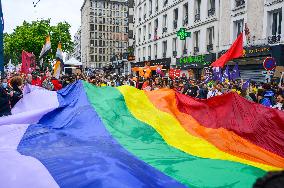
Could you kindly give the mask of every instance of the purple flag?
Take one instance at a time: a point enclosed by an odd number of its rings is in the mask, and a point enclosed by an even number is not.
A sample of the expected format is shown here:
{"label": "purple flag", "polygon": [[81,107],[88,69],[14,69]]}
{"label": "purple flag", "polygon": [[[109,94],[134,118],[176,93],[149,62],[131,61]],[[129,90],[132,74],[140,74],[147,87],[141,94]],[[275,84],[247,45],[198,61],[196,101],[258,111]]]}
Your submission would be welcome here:
{"label": "purple flag", "polygon": [[223,79],[226,80],[226,79],[230,80],[230,77],[229,66],[227,65],[225,70],[223,74]]}
{"label": "purple flag", "polygon": [[240,72],[239,69],[238,64],[237,62],[234,68],[232,73],[231,74],[231,80],[235,80],[239,78],[241,78]]}
{"label": "purple flag", "polygon": [[242,89],[245,90],[249,88],[250,84],[250,79],[248,80],[242,85]]}
{"label": "purple flag", "polygon": [[222,72],[220,67],[214,67],[213,70],[213,80],[216,81],[222,81]]}

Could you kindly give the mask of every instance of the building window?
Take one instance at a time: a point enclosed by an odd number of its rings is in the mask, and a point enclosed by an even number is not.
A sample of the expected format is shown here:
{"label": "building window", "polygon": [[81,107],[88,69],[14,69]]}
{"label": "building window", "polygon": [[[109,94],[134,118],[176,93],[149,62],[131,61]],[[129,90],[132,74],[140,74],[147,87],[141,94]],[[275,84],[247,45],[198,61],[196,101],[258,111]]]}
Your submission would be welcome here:
{"label": "building window", "polygon": [[167,52],[167,41],[163,41],[162,45],[163,44],[162,50],[163,54],[163,58],[166,58]]}
{"label": "building window", "polygon": [[157,40],[158,30],[158,20],[157,18],[154,22],[154,40]]}
{"label": "building window", "polygon": [[183,22],[183,26],[188,25],[188,3],[187,3],[183,5],[183,18],[184,18]]}
{"label": "building window", "polygon": [[149,0],[149,16],[152,15],[152,0]]}
{"label": "building window", "polygon": [[209,2],[208,7],[208,17],[216,15],[215,14],[215,0],[208,0],[208,4]]}
{"label": "building window", "polygon": [[163,15],[163,33],[166,33],[167,31],[167,14]]}
{"label": "building window", "polygon": [[200,14],[201,10],[200,12],[201,4],[201,0],[195,0],[195,22],[200,21]]}
{"label": "building window", "polygon": [[214,27],[211,27],[207,29],[207,37],[208,39],[207,42],[208,40],[207,45],[207,51],[209,52],[213,50],[214,36]]}
{"label": "building window", "polygon": [[155,11],[158,12],[159,10],[158,6],[159,4],[159,0],[155,0]]}
{"label": "building window", "polygon": [[199,52],[199,46],[200,38],[199,40],[200,36],[200,31],[196,31],[195,33],[194,31],[194,52],[195,54]]}
{"label": "building window", "polygon": [[147,48],[143,47],[143,61],[146,61],[146,49]]}
{"label": "building window", "polygon": [[148,39],[150,40],[152,36],[152,26],[151,21],[148,26]]}
{"label": "building window", "polygon": [[270,24],[269,24],[271,29],[270,30],[268,34],[269,34],[268,39],[269,44],[272,44],[280,42],[281,38],[282,20],[282,9],[278,9],[278,10],[273,11],[269,13],[269,20]]}
{"label": "building window", "polygon": [[151,46],[152,45],[148,46],[148,61],[152,60],[151,59]]}
{"label": "building window", "polygon": [[164,7],[167,6],[168,2],[168,0],[164,0],[163,5]]}
{"label": "building window", "polygon": [[144,21],[146,18],[146,12],[147,8],[146,7],[146,2],[144,5]]}
{"label": "building window", "polygon": [[144,25],[143,28],[143,41],[147,40],[146,39],[146,25]]}
{"label": "building window", "polygon": [[235,7],[239,7],[245,5],[245,0],[235,0]]}
{"label": "building window", "polygon": [[175,10],[174,8],[174,12],[173,16],[174,14],[173,19],[173,28],[176,29],[177,29],[177,25],[178,21],[177,23],[178,19],[178,8],[176,8]]}
{"label": "building window", "polygon": [[155,59],[157,59],[157,53],[158,51],[157,44],[154,44],[154,49]]}
{"label": "building window", "polygon": [[244,26],[244,20],[242,20],[244,19],[240,20],[234,22],[235,27],[235,31],[234,34],[235,34],[234,38],[236,38],[243,32]]}

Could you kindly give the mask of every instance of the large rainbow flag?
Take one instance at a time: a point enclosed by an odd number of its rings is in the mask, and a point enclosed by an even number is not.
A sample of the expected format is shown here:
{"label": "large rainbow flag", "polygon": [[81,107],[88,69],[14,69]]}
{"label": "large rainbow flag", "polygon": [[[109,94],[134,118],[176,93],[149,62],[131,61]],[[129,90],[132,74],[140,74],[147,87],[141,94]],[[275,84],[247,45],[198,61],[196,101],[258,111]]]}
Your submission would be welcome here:
{"label": "large rainbow flag", "polygon": [[83,81],[79,81],[58,92],[48,91],[41,89],[31,89],[13,110],[13,115],[0,119],[0,177],[1,187],[10,188],[52,188],[56,187],[77,188],[81,187],[110,188],[152,188],[165,187],[174,188],[179,187],[202,188],[250,188],[258,178],[263,176],[268,171],[275,171],[284,169],[284,113],[248,101],[233,93],[206,100],[195,99],[176,93],[172,90],[161,90],[150,92],[145,92],[126,86],[116,88],[106,87],[99,88]]}

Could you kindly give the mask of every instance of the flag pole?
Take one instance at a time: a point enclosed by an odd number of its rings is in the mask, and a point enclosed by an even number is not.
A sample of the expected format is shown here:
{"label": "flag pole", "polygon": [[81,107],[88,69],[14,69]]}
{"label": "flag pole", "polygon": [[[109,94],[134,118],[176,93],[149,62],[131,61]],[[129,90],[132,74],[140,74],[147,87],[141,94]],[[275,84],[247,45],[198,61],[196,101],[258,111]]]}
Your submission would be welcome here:
{"label": "flag pole", "polygon": [[3,36],[4,24],[3,13],[2,8],[2,4],[1,0],[0,1],[0,71],[3,75],[4,71],[4,56],[3,41]]}

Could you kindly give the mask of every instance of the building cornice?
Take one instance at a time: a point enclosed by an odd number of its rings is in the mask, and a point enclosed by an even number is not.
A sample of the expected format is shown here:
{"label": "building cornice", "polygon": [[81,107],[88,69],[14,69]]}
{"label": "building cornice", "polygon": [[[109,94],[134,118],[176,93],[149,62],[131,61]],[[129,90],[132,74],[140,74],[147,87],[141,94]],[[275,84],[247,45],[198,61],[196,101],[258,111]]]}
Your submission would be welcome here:
{"label": "building cornice", "polygon": [[284,0],[265,0],[265,6],[269,6],[283,2]]}

